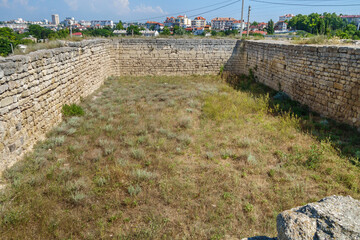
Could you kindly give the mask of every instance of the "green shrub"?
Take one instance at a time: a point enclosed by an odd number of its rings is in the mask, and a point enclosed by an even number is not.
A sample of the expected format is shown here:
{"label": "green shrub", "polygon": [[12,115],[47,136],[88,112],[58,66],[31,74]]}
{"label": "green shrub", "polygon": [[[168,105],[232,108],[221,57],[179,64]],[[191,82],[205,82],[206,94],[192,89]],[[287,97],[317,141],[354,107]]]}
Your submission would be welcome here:
{"label": "green shrub", "polygon": [[84,114],[84,110],[79,106],[75,104],[67,105],[66,103],[62,108],[62,112],[65,117],[76,116],[83,116]]}
{"label": "green shrub", "polygon": [[221,77],[224,71],[224,66],[223,64],[220,68],[219,74]]}

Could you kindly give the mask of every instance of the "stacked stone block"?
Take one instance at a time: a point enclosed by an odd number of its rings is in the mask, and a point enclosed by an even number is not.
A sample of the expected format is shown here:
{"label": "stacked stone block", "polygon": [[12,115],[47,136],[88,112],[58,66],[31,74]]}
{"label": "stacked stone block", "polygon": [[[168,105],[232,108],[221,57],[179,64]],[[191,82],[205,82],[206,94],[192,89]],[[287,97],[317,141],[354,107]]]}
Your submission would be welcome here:
{"label": "stacked stone block", "polygon": [[37,51],[24,56],[16,56],[0,59],[0,170],[15,162],[52,128],[61,121],[61,109],[64,104],[77,103],[81,97],[86,97],[100,87],[105,79],[110,76],[135,75],[139,76],[152,75],[167,75],[218,74],[221,66],[225,66],[225,71],[234,74],[248,74],[251,68],[257,80],[271,87],[285,92],[295,100],[307,105],[313,110],[323,115],[355,126],[360,127],[360,82],[359,72],[360,48],[331,46],[305,46],[263,41],[245,41],[217,39],[140,39],[124,38],[112,40],[94,40],[72,43],[63,48]]}
{"label": "stacked stone block", "polygon": [[85,97],[90,94],[102,84],[105,78],[113,74],[111,54],[113,51],[108,41],[97,40],[83,43],[74,43],[69,47],[38,51],[25,56],[16,56],[0,59],[0,170],[11,165],[33,146],[36,141],[43,138],[45,133],[61,121],[61,109],[64,104],[79,102],[80,97]]}
{"label": "stacked stone block", "polygon": [[271,41],[245,41],[237,45],[236,53],[229,61],[225,69],[234,74],[248,74],[251,69],[258,81],[274,89],[284,91],[294,100],[308,106],[312,110],[319,113],[324,116],[355,126],[360,127],[360,48],[348,46],[331,46],[299,45],[284,43],[278,43]]}

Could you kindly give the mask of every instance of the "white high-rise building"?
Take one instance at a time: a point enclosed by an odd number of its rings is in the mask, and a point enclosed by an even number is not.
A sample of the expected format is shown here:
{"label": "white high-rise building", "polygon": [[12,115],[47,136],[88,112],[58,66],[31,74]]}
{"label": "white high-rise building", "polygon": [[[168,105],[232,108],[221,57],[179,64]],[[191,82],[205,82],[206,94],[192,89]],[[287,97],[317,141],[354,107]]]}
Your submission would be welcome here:
{"label": "white high-rise building", "polygon": [[54,14],[53,16],[52,14],[52,23],[56,25],[59,25],[60,21],[59,20],[59,15],[58,14]]}

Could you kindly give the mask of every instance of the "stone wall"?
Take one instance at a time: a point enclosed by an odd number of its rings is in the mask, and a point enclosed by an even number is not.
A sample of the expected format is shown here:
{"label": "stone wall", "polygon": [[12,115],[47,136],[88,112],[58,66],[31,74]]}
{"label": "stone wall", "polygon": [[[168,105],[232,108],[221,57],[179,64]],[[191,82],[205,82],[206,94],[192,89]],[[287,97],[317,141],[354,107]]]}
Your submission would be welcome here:
{"label": "stone wall", "polygon": [[287,93],[291,98],[309,106],[313,110],[331,118],[360,127],[360,62],[360,48],[336,47],[304,46],[262,41],[249,41],[202,39],[134,39],[126,38],[113,40],[94,40],[67,44],[70,46],[57,49],[38,51],[25,56],[17,56],[0,59],[0,170],[10,165],[18,159],[61,120],[61,109],[64,103],[75,103],[99,88],[106,78],[113,75],[180,75],[203,74],[218,74],[221,66],[225,65],[225,71],[234,74],[248,74],[251,68],[257,80],[275,89],[280,89]]}
{"label": "stone wall", "polygon": [[101,40],[73,43],[69,46],[57,49],[36,51],[25,56],[16,56],[0,59],[0,170],[13,163],[32,147],[35,142],[44,137],[45,133],[61,121],[61,109],[63,104],[79,102],[80,98],[90,94],[102,84],[105,78],[113,74],[112,46]]}
{"label": "stone wall", "polygon": [[231,56],[237,41],[236,40],[198,39],[121,39],[115,43],[118,50],[116,53],[116,62],[115,67],[118,75],[167,75],[218,74],[221,66],[225,64]]}
{"label": "stone wall", "polygon": [[297,101],[310,107],[310,109],[327,117],[355,126],[360,127],[360,48],[345,46],[332,46],[298,45],[268,41],[249,41],[241,42],[239,41],[234,49],[234,53],[226,65],[225,70],[233,74],[249,74],[250,68],[258,81],[274,89],[286,92],[292,99]]}
{"label": "stone wall", "polygon": [[57,49],[38,51],[25,56],[17,56],[5,58],[0,58],[0,171],[16,161],[52,128],[61,121],[61,109],[64,104],[77,103],[81,97],[85,97],[100,87],[106,78],[113,75],[179,75],[202,74],[218,74],[220,68],[230,57],[236,44],[236,40],[197,40],[175,39],[119,39],[115,40],[94,40],[67,44],[70,46]]}

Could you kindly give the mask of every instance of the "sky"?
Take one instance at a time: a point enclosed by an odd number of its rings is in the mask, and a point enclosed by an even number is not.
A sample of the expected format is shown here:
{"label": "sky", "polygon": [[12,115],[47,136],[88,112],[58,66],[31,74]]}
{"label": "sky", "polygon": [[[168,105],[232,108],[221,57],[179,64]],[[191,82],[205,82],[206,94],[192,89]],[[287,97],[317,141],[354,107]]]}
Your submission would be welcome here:
{"label": "sky", "polygon": [[[158,21],[164,21],[166,16],[188,15],[192,18],[200,15],[204,17],[209,21],[215,17],[233,17],[240,20],[241,12],[241,0],[184,0],[180,1],[162,0],[0,0],[0,21],[10,20],[20,18],[32,21],[39,21],[45,19],[51,20],[51,14],[59,14],[61,21],[67,17],[74,17],[78,20],[108,20],[128,22],[136,21],[143,22],[147,20]],[[309,14],[313,12],[323,13],[324,12],[333,12],[345,14],[360,15],[360,0],[245,0],[244,9],[244,19],[247,20],[249,4],[252,8],[250,21],[267,21],[271,19],[277,21],[280,15],[291,13],[294,14]],[[301,6],[293,5],[289,6],[283,4],[294,4],[325,5],[323,6]],[[349,6],[331,6],[333,5],[351,5]],[[257,2],[255,1],[264,1],[272,3]]]}

